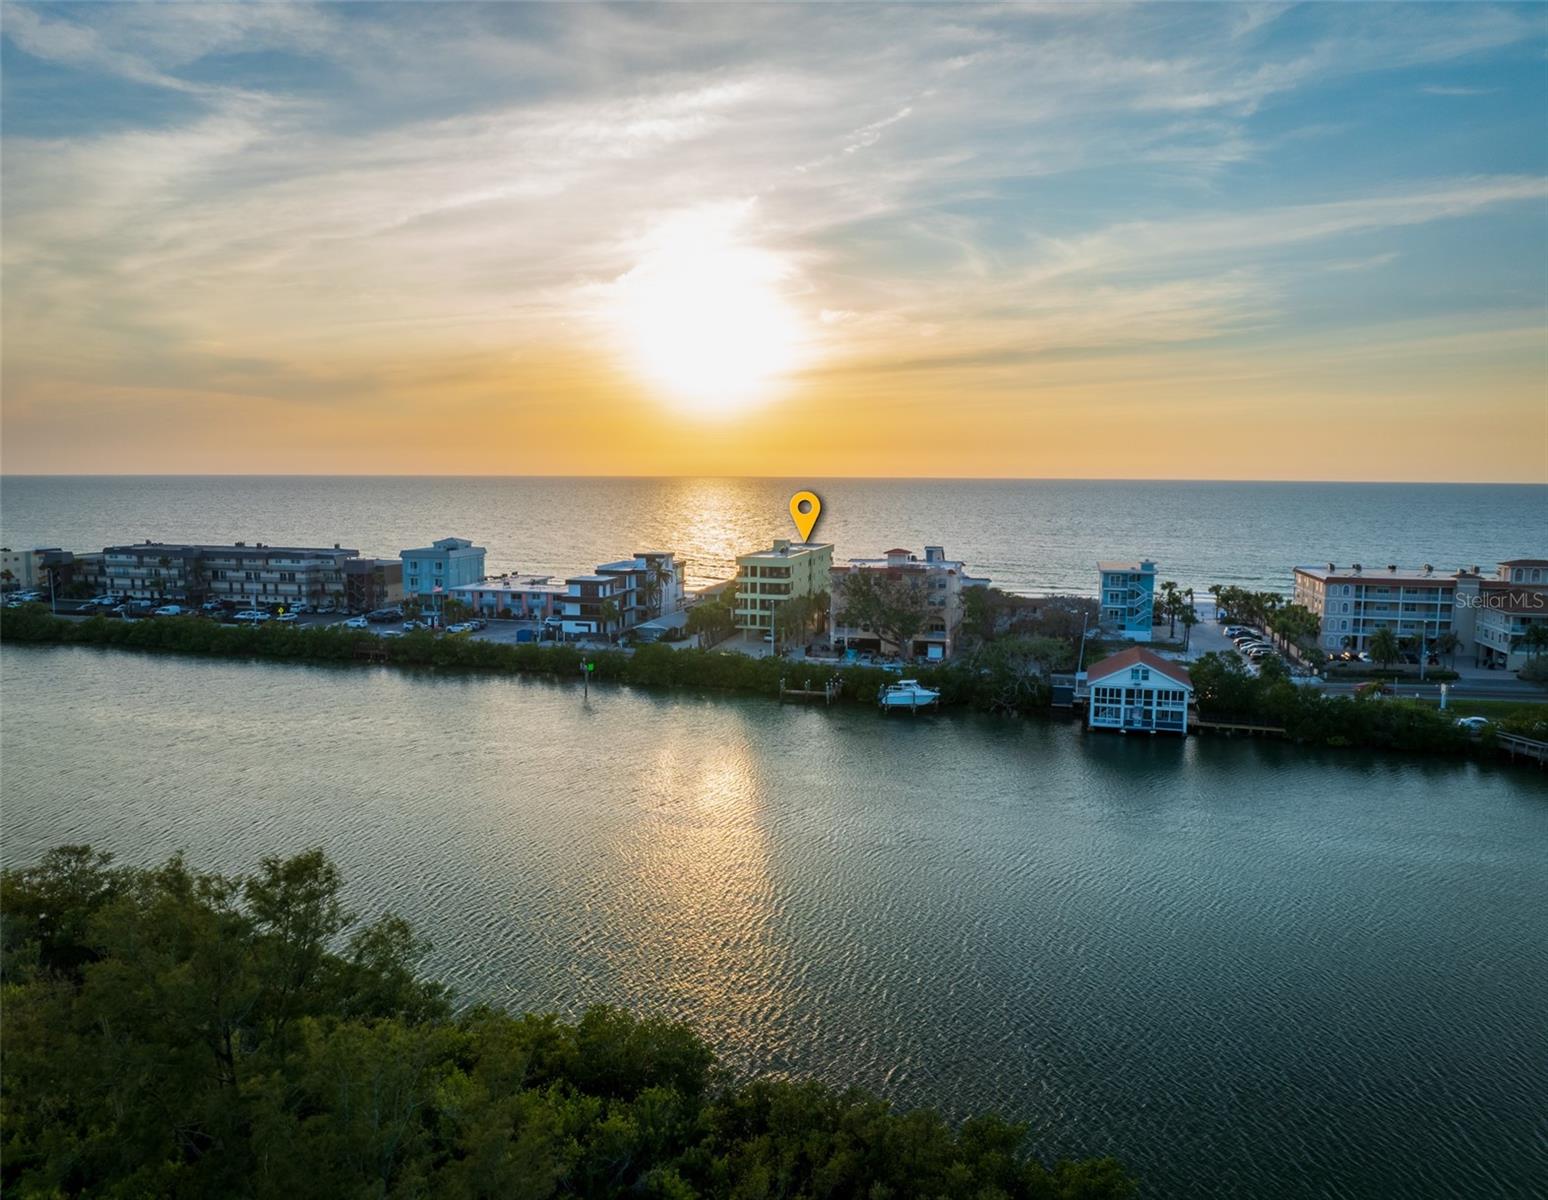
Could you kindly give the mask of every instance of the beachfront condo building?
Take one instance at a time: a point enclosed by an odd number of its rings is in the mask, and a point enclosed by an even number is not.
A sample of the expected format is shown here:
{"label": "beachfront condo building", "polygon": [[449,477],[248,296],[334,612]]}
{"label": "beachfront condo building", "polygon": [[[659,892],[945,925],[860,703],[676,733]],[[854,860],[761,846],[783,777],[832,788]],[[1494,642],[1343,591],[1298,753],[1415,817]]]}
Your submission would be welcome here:
{"label": "beachfront condo building", "polygon": [[1525,665],[1529,658],[1543,653],[1542,648],[1529,640],[1534,629],[1548,628],[1548,559],[1515,559],[1498,564],[1495,577],[1480,581],[1477,600],[1470,604],[1461,600],[1461,608],[1471,608],[1474,614],[1473,653],[1477,665],[1516,671]]}
{"label": "beachfront condo building", "polygon": [[266,607],[345,602],[345,563],[360,556],[358,550],[347,548],[286,547],[240,542],[229,545],[177,544],[148,542],[104,548],[103,569],[104,591],[137,599],[194,602],[213,600],[255,607]]}
{"label": "beachfront condo building", "polygon": [[1088,724],[1090,728],[1147,733],[1168,732],[1186,735],[1189,705],[1192,701],[1193,686],[1187,669],[1143,647],[1132,647],[1101,661],[1089,669],[1086,678],[1089,699]]}
{"label": "beachfront condo building", "polygon": [[1326,651],[1369,651],[1371,639],[1379,629],[1388,628],[1400,639],[1421,639],[1431,646],[1446,634],[1455,634],[1464,645],[1471,644],[1474,622],[1469,599],[1477,597],[1481,580],[1477,567],[1441,575],[1429,563],[1419,568],[1403,568],[1393,564],[1368,569],[1357,563],[1343,569],[1331,562],[1321,566],[1299,566],[1294,569],[1293,601],[1321,619],[1320,643]]}
{"label": "beachfront condo building", "polygon": [[[857,558],[832,568],[830,575],[830,634],[836,649],[868,651],[936,661],[951,657],[955,653],[964,610],[963,594],[971,587],[988,587],[988,578],[969,576],[962,561],[947,559],[943,546],[925,546],[923,558],[906,549],[891,549],[879,558]],[[924,610],[924,622],[907,647],[901,648],[863,621],[846,622],[845,586],[859,575],[882,579],[912,589]]]}
{"label": "beachfront condo building", "polygon": [[772,634],[775,614],[779,606],[795,596],[814,596],[829,590],[832,565],[833,545],[826,543],[793,543],[785,539],[776,539],[770,549],[737,556],[735,622],[738,628],[749,633]]}
{"label": "beachfront condo building", "polygon": [[461,586],[479,582],[485,578],[485,548],[475,546],[467,539],[449,537],[438,540],[427,547],[400,551],[403,568],[403,587],[405,598],[427,597]]}
{"label": "beachfront condo building", "polygon": [[1101,615],[1100,623],[1103,628],[1131,641],[1146,642],[1151,640],[1157,568],[1152,560],[1143,559],[1133,562],[1099,562]]}

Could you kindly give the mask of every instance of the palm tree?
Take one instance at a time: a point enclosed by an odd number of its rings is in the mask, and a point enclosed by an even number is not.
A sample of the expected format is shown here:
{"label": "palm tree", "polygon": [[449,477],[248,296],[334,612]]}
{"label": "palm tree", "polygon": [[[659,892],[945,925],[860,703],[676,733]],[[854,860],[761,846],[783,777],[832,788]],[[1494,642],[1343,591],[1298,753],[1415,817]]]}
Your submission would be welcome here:
{"label": "palm tree", "polygon": [[613,638],[612,627],[620,619],[620,609],[615,601],[609,599],[603,601],[599,607],[598,614],[603,627],[603,632],[610,642]]}
{"label": "palm tree", "polygon": [[1177,584],[1173,581],[1165,581],[1161,586],[1161,609],[1162,615],[1170,619],[1169,638],[1175,637],[1176,620],[1178,613],[1178,603],[1180,595]]}
{"label": "palm tree", "polygon": [[12,584],[15,578],[13,572],[8,569],[4,569],[0,571],[0,590],[9,591]]}
{"label": "palm tree", "polygon": [[1377,630],[1370,640],[1369,651],[1378,664],[1385,668],[1389,667],[1400,657],[1401,651],[1398,639],[1391,628],[1383,626]]}
{"label": "palm tree", "polygon": [[660,603],[662,592],[662,571],[659,563],[652,561],[647,567],[639,588],[640,599],[649,620],[660,616]]}
{"label": "palm tree", "polygon": [[1193,626],[1199,623],[1199,618],[1195,609],[1190,605],[1181,610],[1180,616],[1184,629],[1184,652],[1188,651],[1191,645],[1191,630]]}
{"label": "palm tree", "polygon": [[1450,666],[1455,667],[1455,655],[1461,644],[1460,638],[1453,632],[1448,631],[1439,635],[1435,640],[1434,647],[1437,654],[1444,654],[1449,656]]}

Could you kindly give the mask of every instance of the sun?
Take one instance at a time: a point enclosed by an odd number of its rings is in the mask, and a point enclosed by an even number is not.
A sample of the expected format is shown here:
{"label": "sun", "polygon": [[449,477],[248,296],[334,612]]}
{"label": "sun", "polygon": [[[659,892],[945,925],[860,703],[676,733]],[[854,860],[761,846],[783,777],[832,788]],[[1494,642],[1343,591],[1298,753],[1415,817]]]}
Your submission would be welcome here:
{"label": "sun", "polygon": [[771,398],[804,357],[801,321],[780,290],[791,269],[776,255],[745,242],[740,235],[748,205],[698,209],[661,224],[647,240],[638,264],[616,282],[614,318],[634,368],[652,390],[680,409],[702,415],[732,415]]}

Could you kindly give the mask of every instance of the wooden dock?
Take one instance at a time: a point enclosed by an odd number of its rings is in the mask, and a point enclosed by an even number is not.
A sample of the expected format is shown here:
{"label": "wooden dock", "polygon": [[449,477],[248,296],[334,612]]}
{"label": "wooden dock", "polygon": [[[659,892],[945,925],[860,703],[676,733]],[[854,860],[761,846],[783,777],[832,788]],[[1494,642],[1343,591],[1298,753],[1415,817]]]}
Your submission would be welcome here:
{"label": "wooden dock", "polygon": [[1223,733],[1227,735],[1268,736],[1284,736],[1286,732],[1284,727],[1271,725],[1239,722],[1219,721],[1210,721],[1194,718],[1189,721],[1189,729],[1204,732]]}
{"label": "wooden dock", "polygon": [[819,688],[813,688],[811,679],[805,680],[802,688],[789,688],[784,679],[780,679],[779,699],[781,703],[815,703],[820,702],[829,705],[841,694],[842,680],[835,677],[827,681]]}
{"label": "wooden dock", "polygon": [[1523,758],[1534,761],[1540,766],[1548,765],[1548,742],[1529,738],[1519,735],[1502,732],[1496,734],[1496,745],[1513,760]]}

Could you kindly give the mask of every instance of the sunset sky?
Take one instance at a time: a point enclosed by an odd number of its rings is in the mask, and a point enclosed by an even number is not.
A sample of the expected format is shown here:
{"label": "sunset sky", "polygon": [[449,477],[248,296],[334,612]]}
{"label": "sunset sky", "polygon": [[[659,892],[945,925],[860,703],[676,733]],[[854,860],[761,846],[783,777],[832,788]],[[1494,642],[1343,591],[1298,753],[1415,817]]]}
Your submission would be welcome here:
{"label": "sunset sky", "polygon": [[75,5],[4,5],[3,27],[3,469],[7,472],[871,475],[1548,481],[1548,8],[1536,6],[1035,6]]}

